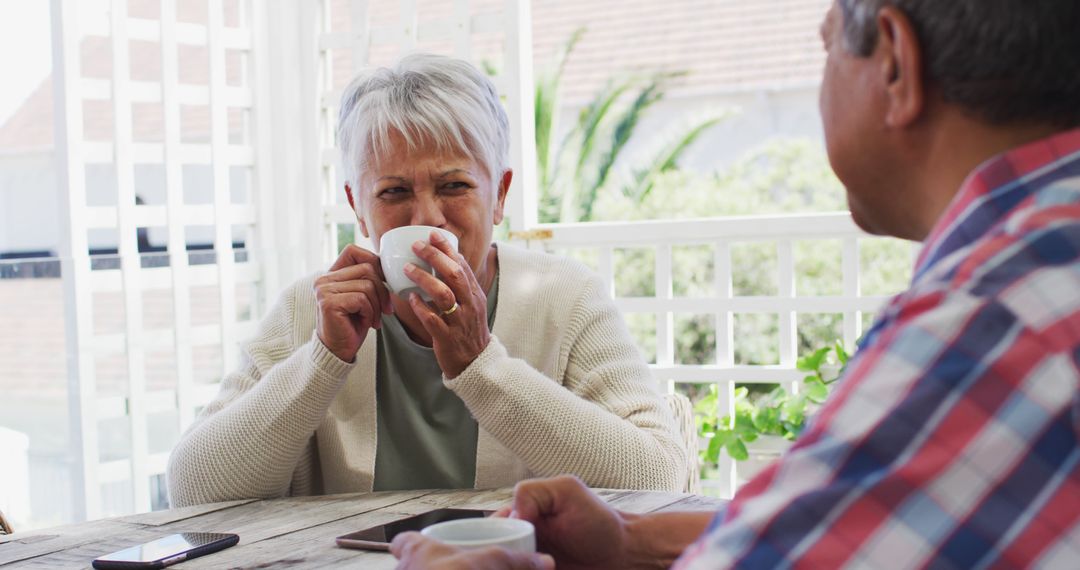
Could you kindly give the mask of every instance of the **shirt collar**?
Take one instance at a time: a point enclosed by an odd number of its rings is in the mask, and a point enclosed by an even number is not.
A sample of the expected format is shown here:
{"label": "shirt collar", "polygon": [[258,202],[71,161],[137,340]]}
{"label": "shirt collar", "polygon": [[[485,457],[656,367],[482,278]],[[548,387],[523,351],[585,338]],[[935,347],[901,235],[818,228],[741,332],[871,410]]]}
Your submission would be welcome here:
{"label": "shirt collar", "polygon": [[926,239],[916,264],[914,280],[918,278],[946,256],[978,240],[1004,219],[1006,215],[1033,194],[1040,186],[1031,182],[1066,161],[1080,159],[1080,129],[1072,129],[1016,148],[991,158],[976,168],[967,178]]}

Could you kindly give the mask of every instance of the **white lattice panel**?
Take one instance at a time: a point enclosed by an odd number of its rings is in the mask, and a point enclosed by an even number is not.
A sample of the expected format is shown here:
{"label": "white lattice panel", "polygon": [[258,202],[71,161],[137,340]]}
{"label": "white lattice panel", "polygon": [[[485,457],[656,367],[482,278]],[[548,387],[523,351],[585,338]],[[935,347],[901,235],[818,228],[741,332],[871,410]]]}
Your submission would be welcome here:
{"label": "white lattice panel", "polygon": [[[615,223],[557,224],[539,226],[553,234],[541,243],[551,253],[576,255],[593,264],[627,319],[641,314],[655,316],[655,339],[644,339],[646,345],[655,342],[655,358],[651,366],[655,378],[670,390],[681,384],[718,384],[718,417],[734,417],[736,384],[778,384],[796,392],[805,374],[797,369],[799,316],[827,313],[843,316],[838,336],[850,351],[862,332],[862,315],[876,313],[889,297],[861,294],[859,243],[869,237],[856,227],[847,213],[825,214]],[[801,294],[797,287],[799,258],[794,245],[801,240],[836,244],[841,254],[834,276],[836,295]],[[775,294],[747,296],[734,290],[733,249],[749,244],[765,245],[776,259]],[[715,362],[703,364],[682,364],[676,356],[674,317],[687,314],[710,315],[715,326]],[[775,363],[747,365],[736,362],[737,348],[749,339],[736,337],[735,320],[746,315],[768,315],[776,318]],[[677,282],[673,250],[687,247],[708,248],[712,262],[711,294],[675,295]],[[622,251],[651,251],[653,295],[631,296],[620,294],[616,259]],[[738,479],[736,464],[721,453],[718,480],[702,482],[729,497],[735,493]]]}
{"label": "white lattice panel", "polygon": [[[102,12],[75,0],[52,0],[55,119],[64,233],[60,254],[64,281],[72,429],[75,463],[77,518],[88,518],[150,510],[154,501],[152,479],[163,474],[167,453],[151,441],[153,419],[159,415],[174,423],[171,433],[182,433],[216,392],[216,382],[237,364],[237,342],[250,333],[259,314],[260,294],[251,292],[264,282],[259,252],[253,246],[261,203],[254,168],[258,152],[250,121],[257,108],[251,62],[257,57],[251,0],[208,0],[198,4],[173,0],[137,3],[112,0]],[[116,254],[90,255],[91,242],[112,247]],[[206,247],[204,252],[189,251],[191,246]]]}

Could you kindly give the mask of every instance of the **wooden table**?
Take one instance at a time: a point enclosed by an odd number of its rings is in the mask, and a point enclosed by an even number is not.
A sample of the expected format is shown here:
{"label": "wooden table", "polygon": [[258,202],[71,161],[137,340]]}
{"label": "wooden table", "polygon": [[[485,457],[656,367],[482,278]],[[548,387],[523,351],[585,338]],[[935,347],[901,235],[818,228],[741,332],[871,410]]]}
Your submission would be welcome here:
{"label": "wooden table", "polygon": [[[240,538],[239,544],[220,552],[180,564],[174,568],[319,568],[358,567],[377,569],[393,569],[396,561],[387,553],[337,548],[333,540],[336,536],[442,507],[494,509],[509,503],[512,493],[511,488],[485,491],[462,490],[386,492],[265,500],[245,500],[174,509],[0,536],[0,568],[89,568],[92,558],[178,532],[193,531],[237,533]],[[617,509],[638,513],[680,510],[715,510],[724,504],[724,500],[699,496],[656,492],[599,490],[600,496]]]}

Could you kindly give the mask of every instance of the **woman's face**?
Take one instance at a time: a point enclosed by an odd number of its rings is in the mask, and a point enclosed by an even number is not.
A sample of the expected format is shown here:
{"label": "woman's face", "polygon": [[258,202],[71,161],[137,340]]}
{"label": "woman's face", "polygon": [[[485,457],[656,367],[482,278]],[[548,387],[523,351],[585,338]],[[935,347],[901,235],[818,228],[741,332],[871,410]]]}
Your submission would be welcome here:
{"label": "woman's face", "polygon": [[486,168],[471,157],[444,154],[425,148],[410,149],[399,134],[391,133],[390,152],[368,162],[368,168],[361,174],[357,189],[351,189],[350,201],[354,207],[364,235],[371,238],[377,251],[382,233],[398,227],[412,225],[426,225],[446,229],[458,237],[460,251],[478,277],[489,269],[484,264],[491,245],[493,226],[501,222],[506,194],[512,175],[508,170],[499,181],[493,181]]}

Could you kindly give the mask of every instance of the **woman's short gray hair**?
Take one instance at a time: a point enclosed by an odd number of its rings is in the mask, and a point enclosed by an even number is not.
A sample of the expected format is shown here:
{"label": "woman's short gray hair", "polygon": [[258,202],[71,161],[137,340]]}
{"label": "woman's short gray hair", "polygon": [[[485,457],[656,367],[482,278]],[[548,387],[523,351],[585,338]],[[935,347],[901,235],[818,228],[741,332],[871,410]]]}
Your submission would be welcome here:
{"label": "woman's short gray hair", "polygon": [[380,68],[360,75],[349,84],[342,95],[337,130],[337,138],[346,180],[355,188],[370,159],[389,152],[391,131],[399,133],[411,149],[431,145],[437,150],[474,158],[486,169],[496,183],[509,164],[509,120],[491,80],[469,63],[457,59],[429,54],[413,54],[403,58],[393,68]]}
{"label": "woman's short gray hair", "polygon": [[839,0],[843,26],[843,45],[850,53],[865,57],[872,52],[878,40],[877,15],[884,6],[893,6],[907,15],[920,40],[927,77],[939,87],[945,100],[963,107],[991,123],[1043,123],[1067,127],[1080,125],[1080,24],[1080,2],[1073,0]]}

